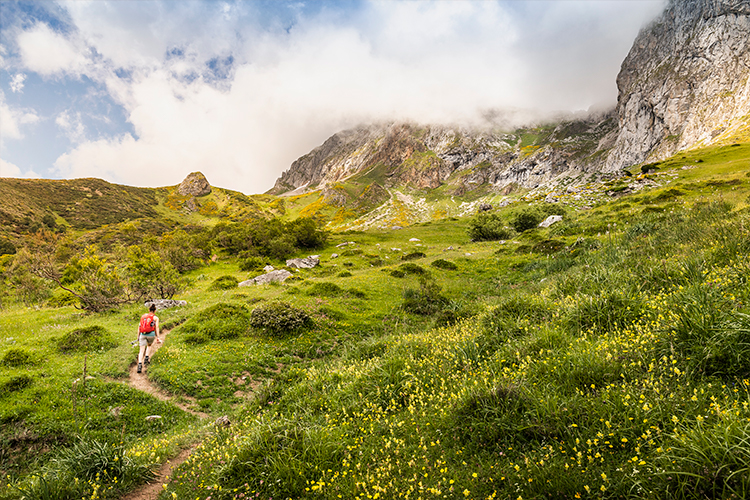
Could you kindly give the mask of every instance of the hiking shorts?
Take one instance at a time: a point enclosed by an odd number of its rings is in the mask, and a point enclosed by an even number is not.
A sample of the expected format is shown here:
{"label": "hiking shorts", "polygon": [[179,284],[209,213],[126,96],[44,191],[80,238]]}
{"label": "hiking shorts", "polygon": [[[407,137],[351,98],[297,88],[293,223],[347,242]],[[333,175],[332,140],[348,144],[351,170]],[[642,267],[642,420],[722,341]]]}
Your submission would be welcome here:
{"label": "hiking shorts", "polygon": [[156,337],[155,333],[145,334],[144,335],[143,333],[139,335],[139,346],[151,346],[155,340],[157,338]]}

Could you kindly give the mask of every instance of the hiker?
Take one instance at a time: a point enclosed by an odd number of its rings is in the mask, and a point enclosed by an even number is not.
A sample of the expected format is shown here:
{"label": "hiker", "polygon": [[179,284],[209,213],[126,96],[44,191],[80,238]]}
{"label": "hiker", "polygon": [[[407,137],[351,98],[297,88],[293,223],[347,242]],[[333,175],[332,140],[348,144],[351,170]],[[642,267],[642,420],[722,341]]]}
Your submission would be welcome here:
{"label": "hiker", "polygon": [[152,345],[155,341],[161,344],[162,340],[159,337],[159,318],[154,314],[156,310],[156,305],[152,303],[149,308],[149,313],[144,314],[141,318],[139,323],[138,334],[139,344],[140,348],[138,358],[137,373],[141,373],[144,361],[147,365],[150,361],[150,356],[152,349]]}

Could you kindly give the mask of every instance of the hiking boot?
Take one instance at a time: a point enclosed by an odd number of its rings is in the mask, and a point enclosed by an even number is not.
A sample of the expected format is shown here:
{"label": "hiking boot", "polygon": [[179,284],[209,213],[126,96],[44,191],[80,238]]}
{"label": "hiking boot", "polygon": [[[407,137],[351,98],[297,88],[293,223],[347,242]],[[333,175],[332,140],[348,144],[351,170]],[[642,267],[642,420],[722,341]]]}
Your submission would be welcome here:
{"label": "hiking boot", "polygon": [[137,369],[137,373],[142,373],[142,363],[138,363]]}
{"label": "hiking boot", "polygon": [[145,356],[144,364],[145,362],[145,364],[149,364],[150,363],[150,359],[149,356]]}

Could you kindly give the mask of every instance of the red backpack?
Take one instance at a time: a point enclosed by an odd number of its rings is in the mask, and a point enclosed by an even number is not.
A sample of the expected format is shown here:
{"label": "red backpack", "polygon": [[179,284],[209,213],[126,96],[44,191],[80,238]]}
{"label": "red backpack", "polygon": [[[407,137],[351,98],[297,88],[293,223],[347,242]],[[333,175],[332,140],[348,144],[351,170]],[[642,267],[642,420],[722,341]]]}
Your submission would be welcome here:
{"label": "red backpack", "polygon": [[139,329],[139,333],[150,333],[155,332],[156,324],[153,313],[150,312],[143,315],[140,320]]}

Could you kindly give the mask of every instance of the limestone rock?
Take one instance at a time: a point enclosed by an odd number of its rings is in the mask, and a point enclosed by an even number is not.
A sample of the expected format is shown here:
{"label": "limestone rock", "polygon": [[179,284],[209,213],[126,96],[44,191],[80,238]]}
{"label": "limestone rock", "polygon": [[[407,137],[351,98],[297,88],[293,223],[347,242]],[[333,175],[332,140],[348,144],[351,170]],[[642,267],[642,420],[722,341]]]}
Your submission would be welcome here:
{"label": "limestone rock", "polygon": [[554,224],[563,220],[563,217],[558,215],[554,215],[547,217],[545,220],[540,223],[538,227],[546,228],[549,227]]}
{"label": "limestone rock", "polygon": [[286,266],[292,268],[304,269],[308,269],[316,267],[320,262],[319,255],[314,255],[306,258],[302,258],[290,259],[286,261]]}
{"label": "limestone rock", "polygon": [[619,131],[612,151],[608,157],[605,170],[610,172],[645,161],[655,161],[700,143],[709,144],[733,126],[732,121],[750,113],[750,3],[746,0],[671,0],[663,14],[639,34],[617,77]]}
{"label": "limestone rock", "polygon": [[143,304],[149,309],[152,304],[156,305],[156,309],[159,310],[175,307],[183,306],[187,305],[187,301],[183,300],[161,299],[154,299],[147,301]]}
{"label": "limestone rock", "polygon": [[186,177],[178,187],[178,193],[182,196],[196,196],[194,197],[204,196],[211,193],[211,187],[205,176],[200,172],[193,172]]}
{"label": "limestone rock", "polygon": [[245,286],[249,286],[259,284],[265,284],[273,282],[282,282],[293,274],[286,270],[276,270],[253,278],[239,283],[238,286],[242,287]]}

